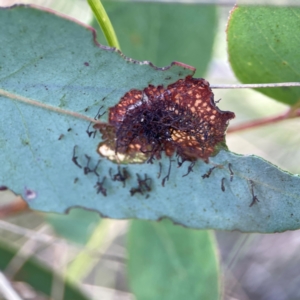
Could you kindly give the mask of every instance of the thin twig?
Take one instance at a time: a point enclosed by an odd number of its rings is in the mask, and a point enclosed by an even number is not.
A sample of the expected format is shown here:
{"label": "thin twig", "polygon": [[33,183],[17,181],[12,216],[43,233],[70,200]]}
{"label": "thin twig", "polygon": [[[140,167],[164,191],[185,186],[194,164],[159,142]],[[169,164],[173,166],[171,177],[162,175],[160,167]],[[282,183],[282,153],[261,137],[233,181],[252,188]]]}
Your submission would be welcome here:
{"label": "thin twig", "polygon": [[255,88],[269,88],[288,87],[300,87],[300,82],[284,82],[282,83],[275,83],[255,84],[213,84],[209,86],[213,89],[236,89]]}
{"label": "thin twig", "polygon": [[[194,4],[205,4],[223,6],[232,6],[236,5],[237,0],[131,0],[132,2],[141,3],[157,2],[160,3],[175,3]],[[249,5],[255,6],[253,5],[260,6],[265,5],[272,6],[276,6],[278,7],[283,6],[287,7],[288,6],[299,6],[300,4],[295,1],[291,0],[286,0],[281,2],[283,3],[278,3],[278,1],[269,1],[267,0],[263,1],[243,0],[243,5]],[[127,2],[123,0],[118,0],[116,1],[123,2]]]}
{"label": "thin twig", "polygon": [[62,114],[71,116],[75,118],[79,118],[96,124],[97,123],[102,123],[92,118],[91,118],[82,114],[75,112],[59,108],[59,107],[52,106],[45,103],[39,102],[39,101],[28,98],[22,96],[17,94],[11,93],[2,89],[0,89],[0,96],[24,103],[45,109],[49,111],[54,111],[54,112]]}
{"label": "thin twig", "polygon": [[262,119],[250,121],[249,122],[234,126],[232,126],[228,128],[227,133],[231,133],[248,129],[252,129],[258,127],[275,123],[285,120],[298,117],[300,116],[300,110],[288,110],[288,111],[284,113],[277,116],[267,117]]}

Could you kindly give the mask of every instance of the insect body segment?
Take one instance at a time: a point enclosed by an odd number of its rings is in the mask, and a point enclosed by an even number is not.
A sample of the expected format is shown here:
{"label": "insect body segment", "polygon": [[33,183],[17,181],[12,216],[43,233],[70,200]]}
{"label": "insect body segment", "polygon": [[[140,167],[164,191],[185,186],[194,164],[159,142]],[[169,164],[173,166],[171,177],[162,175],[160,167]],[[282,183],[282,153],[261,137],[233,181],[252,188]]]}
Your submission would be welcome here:
{"label": "insect body segment", "polygon": [[119,167],[118,165],[118,173],[117,173],[113,175],[112,173],[112,169],[110,168],[109,172],[110,176],[113,181],[119,181],[123,183],[123,187],[127,186],[126,185],[126,181],[130,176],[130,175],[125,167],[121,169],[120,165]]}
{"label": "insect body segment", "polygon": [[[93,134],[94,139],[97,131],[96,130],[90,131],[90,128],[92,124],[92,122],[90,122],[86,131],[86,132],[90,138]],[[105,111],[101,113],[101,111],[103,108],[103,106],[100,106],[100,107],[96,115],[95,114],[94,120],[98,120],[106,113]],[[87,108],[84,110],[86,111],[89,109]],[[106,98],[102,99],[103,100]]]}
{"label": "insect body segment", "polygon": [[254,193],[254,182],[251,180],[249,180],[251,193],[252,195],[252,201],[249,206],[250,207],[252,207],[254,204],[259,202],[259,200],[255,194]]}
{"label": "insect body segment", "polygon": [[136,174],[138,183],[138,187],[135,188],[131,188],[130,192],[131,196],[135,195],[137,193],[143,194],[151,191],[151,189],[152,179],[147,176],[147,174],[144,175],[144,179],[143,180],[139,174]]}
{"label": "insect body segment", "polygon": [[106,179],[105,175],[102,180],[101,182],[99,176],[98,179],[94,187],[95,187],[98,195],[100,192],[103,196],[107,196],[107,189],[104,187],[104,183]]}
{"label": "insect body segment", "polygon": [[78,163],[77,158],[78,160],[78,156],[76,156],[76,151],[77,145],[75,145],[73,149],[73,153],[72,160],[75,165],[80,168],[82,168],[82,166]]}
{"label": "insect body segment", "polygon": [[87,175],[89,173],[93,173],[97,176],[99,176],[98,172],[97,174],[97,169],[101,161],[100,158],[97,163],[92,170],[89,166],[90,164],[91,157],[85,154],[85,156],[87,160],[87,164],[84,168],[84,174]]}

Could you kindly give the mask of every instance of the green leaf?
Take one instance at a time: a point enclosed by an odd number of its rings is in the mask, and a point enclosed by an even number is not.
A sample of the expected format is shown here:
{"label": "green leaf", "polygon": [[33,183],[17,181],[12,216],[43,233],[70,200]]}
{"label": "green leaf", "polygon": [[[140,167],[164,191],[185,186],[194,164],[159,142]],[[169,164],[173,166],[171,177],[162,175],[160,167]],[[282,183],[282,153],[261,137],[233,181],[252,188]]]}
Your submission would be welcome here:
{"label": "green leaf", "polygon": [[[299,82],[300,78],[300,56],[299,47],[300,39],[296,29],[300,27],[300,8],[294,7],[282,7],[243,6],[235,8],[231,14],[228,25],[227,34],[229,58],[232,67],[238,79],[244,83],[265,83],[288,82]],[[282,88],[256,89],[259,91],[272,98],[289,105],[294,105],[299,102],[300,96],[300,89],[293,87],[286,87]]]}
{"label": "green leaf", "polygon": [[[173,61],[181,61],[197,68],[196,76],[202,76],[207,68],[212,54],[212,48],[215,36],[217,25],[217,20],[216,7],[212,5],[186,4],[170,3],[149,3],[126,2],[114,1],[102,1],[111,20],[118,37],[121,47],[123,53],[128,56],[140,60],[148,60],[156,65],[161,66],[169,65]],[[99,34],[98,39],[100,43],[106,43],[105,39],[100,30],[98,30]],[[96,28],[100,28],[95,20],[92,25]]]}
{"label": "green leaf", "polygon": [[100,221],[99,214],[95,212],[88,211],[78,208],[73,208],[67,215],[49,214],[46,215],[46,221],[51,224],[54,229],[56,233],[76,243],[82,244],[86,244],[94,230]]}
{"label": "green leaf", "polygon": [[[85,295],[77,288],[73,285],[63,280],[56,274],[51,270],[43,265],[39,262],[33,258],[29,258],[22,266],[14,275],[11,279],[15,281],[22,281],[27,283],[32,286],[35,290],[39,291],[49,296],[53,296],[52,292],[53,285],[56,284],[61,288],[62,296],[60,293],[60,299],[65,300],[88,300],[89,298]],[[14,249],[5,244],[0,241],[0,270],[5,270],[18,251],[18,249]]]}
{"label": "green leaf", "polygon": [[[187,227],[266,232],[276,232],[300,228],[300,200],[299,177],[288,174],[259,158],[252,156],[241,156],[225,151],[210,159],[209,165],[199,160],[187,177],[188,161],[179,168],[176,162],[171,162],[171,173],[163,188],[162,181],[169,172],[169,159],[165,157],[151,164],[131,164],[126,166],[130,177],[125,184],[110,177],[118,173],[118,166],[97,153],[98,144],[102,141],[98,132],[94,138],[86,133],[89,123],[103,105],[103,111],[116,104],[123,95],[132,88],[141,89],[149,85],[168,84],[193,73],[193,69],[177,64],[159,71],[147,63],[140,63],[124,59],[119,52],[99,47],[95,44],[89,29],[52,14],[27,7],[18,7],[14,9],[0,10],[0,25],[8,29],[0,31],[0,44],[6,46],[1,50],[0,63],[1,120],[0,131],[0,185],[8,186],[27,201],[31,209],[52,212],[65,213],[72,207],[82,207],[99,212],[103,216],[117,219],[132,218],[155,220],[166,217]],[[137,174],[149,176],[148,184],[152,186],[149,192],[132,196],[130,190],[138,187]],[[105,176],[106,196],[96,191]],[[201,178],[214,165],[218,165],[208,178]],[[72,161],[74,151],[81,169]],[[84,166],[93,171],[97,165],[96,172],[84,173]],[[100,120],[107,121],[107,113]],[[229,163],[234,174],[232,178]],[[253,206],[248,206],[257,198]]]}
{"label": "green leaf", "polygon": [[215,243],[213,234],[208,231],[201,231],[189,230],[179,226],[174,226],[169,220],[164,220],[158,223],[137,221],[132,223],[128,236],[128,250],[129,254],[128,271],[131,288],[137,299],[150,300],[161,299],[168,300],[187,299],[191,300],[195,299],[219,299],[220,292],[219,285],[219,277],[218,260],[215,251]]}

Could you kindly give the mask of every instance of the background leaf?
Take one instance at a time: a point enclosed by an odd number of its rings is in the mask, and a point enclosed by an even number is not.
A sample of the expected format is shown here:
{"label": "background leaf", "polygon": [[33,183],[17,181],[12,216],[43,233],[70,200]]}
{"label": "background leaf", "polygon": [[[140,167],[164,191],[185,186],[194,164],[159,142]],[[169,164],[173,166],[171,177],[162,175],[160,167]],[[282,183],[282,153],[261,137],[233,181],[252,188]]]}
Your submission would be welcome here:
{"label": "background leaf", "polygon": [[[212,50],[217,24],[217,15],[215,6],[211,5],[186,4],[150,3],[123,2],[117,1],[103,1],[103,4],[114,26],[123,53],[128,56],[140,60],[148,60],[158,66],[164,66],[168,65],[173,61],[180,61],[193,66],[197,69],[195,76],[203,76],[204,72],[207,68],[212,54]],[[103,44],[107,44],[101,30],[97,30],[98,34],[97,40]],[[99,29],[98,22],[94,21],[92,26]]]}
{"label": "background leaf", "polygon": [[170,299],[174,300],[187,298],[191,300],[196,299],[218,299],[220,294],[218,272],[218,259],[215,253],[215,241],[209,231],[197,231],[175,226],[169,220],[164,220],[158,223],[138,221],[133,221],[128,236],[128,249],[129,255],[128,272],[130,280],[130,285],[137,299],[150,300],[159,298],[166,300]]}
{"label": "background leaf", "polygon": [[[173,161],[170,176],[165,188],[161,184],[169,169],[169,159],[165,157],[160,161],[153,164],[131,164],[126,167],[131,176],[123,188],[123,183],[111,180],[109,173],[110,168],[115,175],[118,166],[102,158],[97,171],[102,179],[106,176],[105,186],[108,196],[97,193],[96,184],[99,179],[94,172],[86,174],[72,162],[74,147],[80,164],[84,167],[88,164],[86,155],[90,156],[89,168],[93,169],[98,163],[100,158],[96,151],[101,138],[98,133],[94,139],[86,134],[88,122],[73,115],[78,112],[82,116],[93,118],[101,105],[106,109],[116,103],[124,93],[132,88],[141,88],[151,84],[166,84],[193,73],[192,69],[176,65],[164,70],[157,70],[149,65],[136,63],[126,60],[115,51],[101,49],[94,44],[89,30],[69,21],[50,14],[30,8],[19,7],[12,10],[0,10],[0,19],[3,24],[9,24],[9,31],[1,32],[0,43],[5,45],[1,61],[0,86],[4,91],[1,98],[4,107],[1,111],[2,125],[0,129],[0,161],[2,166],[0,182],[24,197],[32,209],[53,212],[64,213],[71,207],[81,207],[98,211],[101,215],[112,218],[136,218],[152,220],[168,217],[177,223],[194,228],[214,228],[230,230],[269,232],[300,228],[299,197],[299,177],[288,174],[259,158],[251,156],[239,156],[229,152],[223,151],[210,160],[210,166],[198,160],[191,175],[183,177],[187,172],[187,162],[180,169]],[[43,109],[17,101],[15,93],[55,107],[70,111],[72,114],[60,114],[51,110]],[[131,196],[130,190],[138,185],[136,174],[152,178],[151,191],[147,194]],[[206,180],[201,177],[215,164],[219,165]],[[260,201],[251,207],[255,195]],[[233,182],[229,167],[230,162],[234,173]],[[157,178],[160,172],[159,162],[162,163],[161,177]],[[252,191],[251,180],[254,186]]]}
{"label": "background leaf", "polygon": [[89,238],[93,231],[100,222],[99,215],[98,213],[94,212],[87,211],[83,209],[78,208],[74,208],[67,215],[49,214],[46,215],[46,221],[52,226],[56,233],[63,237],[72,241],[79,244],[86,244]]}
{"label": "background leaf", "polygon": [[[228,24],[227,32],[229,59],[236,76],[242,83],[248,83],[299,82],[300,78],[300,55],[299,50],[300,40],[299,35],[297,30],[300,26],[300,8],[294,7],[282,7],[242,6],[235,8],[231,14]],[[284,88],[258,89],[257,90],[279,101],[290,105],[294,105],[299,102],[300,96],[300,88],[285,87]]]}

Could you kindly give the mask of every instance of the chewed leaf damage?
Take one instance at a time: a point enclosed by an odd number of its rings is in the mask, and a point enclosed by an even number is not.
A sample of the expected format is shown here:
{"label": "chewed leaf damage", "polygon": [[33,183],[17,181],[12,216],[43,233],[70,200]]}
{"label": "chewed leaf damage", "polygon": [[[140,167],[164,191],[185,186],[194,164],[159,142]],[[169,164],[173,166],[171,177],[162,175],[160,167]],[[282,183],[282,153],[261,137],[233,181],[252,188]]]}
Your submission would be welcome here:
{"label": "chewed leaf damage", "polygon": [[235,117],[233,112],[219,110],[215,104],[213,94],[206,80],[193,78],[189,76],[166,87],[150,85],[143,90],[131,90],[125,94],[117,105],[109,109],[109,123],[105,125],[95,124],[94,128],[99,129],[102,134],[103,140],[99,145],[98,152],[112,160],[121,161],[142,162],[148,159],[148,163],[161,158],[161,153],[165,152],[167,156],[171,156],[175,153],[184,161],[193,161],[200,159],[207,161],[210,156],[214,154],[217,145],[225,141],[225,133],[229,120]]}

